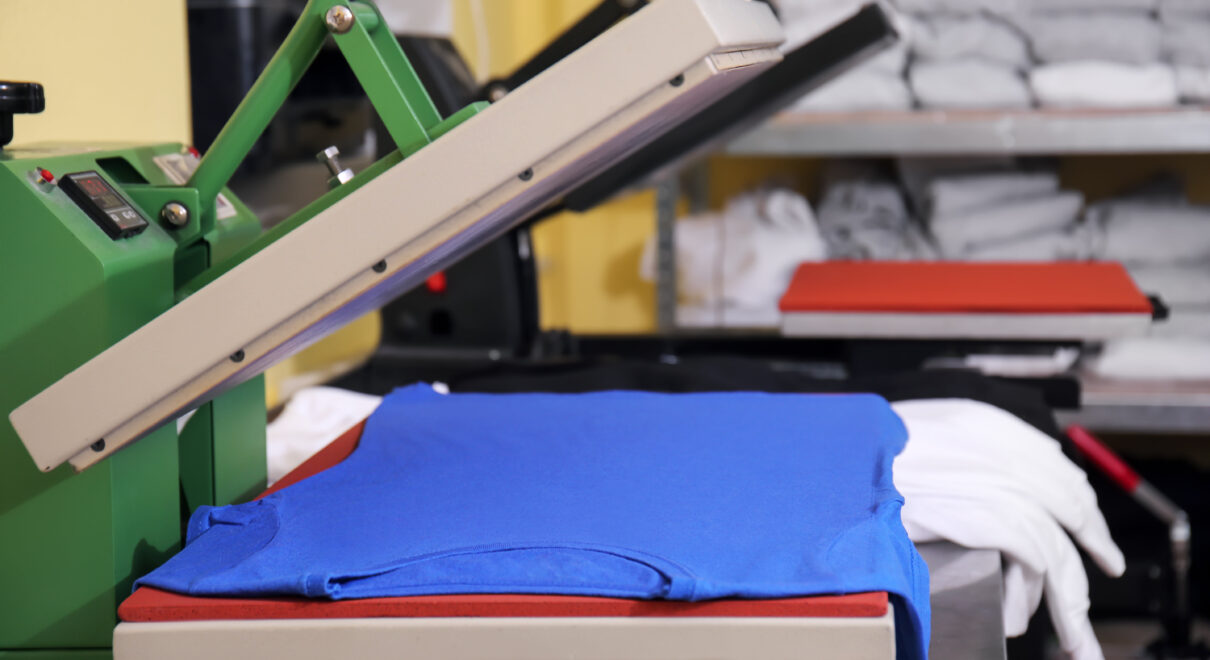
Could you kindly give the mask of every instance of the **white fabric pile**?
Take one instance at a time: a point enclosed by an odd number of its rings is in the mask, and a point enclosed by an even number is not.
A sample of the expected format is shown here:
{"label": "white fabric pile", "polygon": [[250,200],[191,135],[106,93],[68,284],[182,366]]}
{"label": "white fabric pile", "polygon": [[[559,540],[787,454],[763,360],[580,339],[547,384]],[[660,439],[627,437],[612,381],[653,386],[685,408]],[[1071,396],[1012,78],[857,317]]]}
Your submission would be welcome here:
{"label": "white fabric pile", "polygon": [[1210,103],[1210,0],[1159,0],[1159,12],[1163,33],[1163,42],[1167,57],[1175,69],[1176,83],[1182,100],[1191,103]]}
{"label": "white fabric pile", "polygon": [[[1076,660],[1094,660],[1102,656],[1088,619],[1088,581],[1073,538],[1103,571],[1114,577],[1124,572],[1124,558],[1113,541],[1085,475],[1064,456],[1057,442],[1014,416],[989,404],[961,399],[903,401],[891,405],[908,430],[908,443],[895,461],[893,480],[905,500],[901,518],[910,539],[918,543],[946,540],[965,547],[999,550],[1005,562],[1003,605],[1005,632],[1012,637],[1023,633],[1043,594],[1062,647]],[[268,464],[272,480],[279,479],[372,412],[380,398],[331,388],[312,388],[295,394],[280,417],[268,426],[269,445]]]}
{"label": "white fabric pile", "polygon": [[913,161],[900,161],[900,172],[909,172],[906,177],[918,180],[919,191],[918,206],[941,257],[950,260],[979,261],[1048,261],[1087,258],[1088,241],[1078,222],[1083,206],[1083,194],[1060,189],[1057,175],[1049,171],[1034,172],[1005,168],[960,170],[941,173],[931,177],[912,174]]}
{"label": "white fabric pile", "polygon": [[1174,70],[1164,60],[1163,32],[1154,12],[1154,2],[1092,4],[1086,1],[1062,0],[1036,0],[1033,7],[1018,18],[1018,24],[1028,37],[1035,57],[1039,63],[1030,73],[1030,83],[1041,106],[1053,107],[1104,107],[1121,108],[1166,107],[1176,105],[1179,99]]}
{"label": "white fabric pile", "polygon": [[[777,305],[799,263],[826,259],[826,249],[810,205],[802,196],[788,189],[772,189],[743,194],[730,200],[723,212],[712,212],[681,219],[676,224],[675,242],[678,298],[678,323],[682,325],[760,327],[778,325],[780,317]],[[657,278],[654,237],[647,242],[640,266],[640,276],[653,283]]]}
{"label": "white fabric pile", "polygon": [[1191,205],[1182,200],[1168,201],[1124,199],[1094,205],[1087,213],[1086,222],[1093,241],[1094,254],[1098,258],[1123,262],[1138,286],[1146,293],[1158,295],[1170,309],[1170,319],[1154,324],[1148,336],[1113,341],[1106,344],[1100,356],[1090,361],[1092,371],[1104,377],[1117,379],[1210,380],[1210,207]]}
{"label": "white fabric pile", "polygon": [[979,11],[975,2],[966,12],[956,13],[948,9],[941,13],[921,13],[913,15],[912,43],[911,50],[913,57],[908,76],[913,94],[922,107],[935,109],[965,109],[980,108],[1015,109],[1031,107],[1033,98],[1021,74],[1031,63],[1028,46],[1019,31],[996,15]]}
{"label": "white fabric pile", "polygon": [[266,444],[268,485],[272,485],[345,432],[369,416],[379,405],[382,398],[331,387],[312,387],[301,390],[293,395],[280,415],[267,426]]}
{"label": "white fabric pile", "polygon": [[[912,97],[903,76],[907,64],[908,50],[906,41],[902,40],[886,50],[806,95],[795,104],[794,110],[806,112],[822,112],[881,111],[906,110],[912,108]],[[781,0],[777,3],[781,21],[787,34],[783,50],[792,49],[854,14],[865,3],[861,0]]]}
{"label": "white fabric pile", "polygon": [[1044,593],[1061,648],[1074,660],[1094,660],[1104,657],[1088,618],[1088,581],[1081,558],[1068,532],[1106,574],[1119,577],[1125,569],[1124,557],[1112,539],[1085,474],[1064,456],[1058,442],[1002,409],[972,400],[936,400],[901,401],[891,405],[908,428],[908,443],[894,465],[894,484],[906,500],[901,516],[908,535],[915,542],[947,540],[966,547],[999,549],[1005,562],[1003,604],[1005,634],[1011,637],[1023,634]]}
{"label": "white fabric pile", "polygon": [[[1210,101],[1210,0],[887,0],[903,14],[901,46],[845,74],[801,100],[796,108],[803,111],[832,112],[909,109],[913,105],[931,109],[1022,109],[1035,105],[1058,108],[1155,108]],[[795,46],[856,11],[861,0],[778,0],[778,6],[791,43]]]}
{"label": "white fabric pile", "polygon": [[862,260],[927,260],[935,257],[935,253],[919,227],[911,218],[901,189],[894,182],[858,176],[854,178],[842,178],[828,183],[818,210],[818,221],[831,259]]}

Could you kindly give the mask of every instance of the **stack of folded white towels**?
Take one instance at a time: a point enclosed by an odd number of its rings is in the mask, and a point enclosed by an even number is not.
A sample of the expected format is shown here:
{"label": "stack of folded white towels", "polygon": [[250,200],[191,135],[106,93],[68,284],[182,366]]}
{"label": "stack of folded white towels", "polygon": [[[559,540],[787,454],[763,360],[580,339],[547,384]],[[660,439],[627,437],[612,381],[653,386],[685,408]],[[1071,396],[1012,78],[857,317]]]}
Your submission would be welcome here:
{"label": "stack of folded white towels", "polygon": [[1028,170],[1012,167],[1010,162],[997,166],[980,166],[920,174],[921,161],[901,160],[899,166],[901,176],[912,190],[919,213],[942,259],[969,261],[1046,261],[1088,258],[1090,249],[1089,239],[1079,223],[1085,198],[1079,192],[1061,189],[1057,174],[1048,170]]}
{"label": "stack of folded white towels", "polygon": [[926,6],[969,4],[968,11],[937,11],[912,14],[911,43],[912,60],[908,75],[913,95],[922,107],[937,109],[961,109],[982,108],[1015,109],[1031,107],[1033,98],[1022,74],[1031,66],[1029,47],[1022,33],[1002,16],[978,10],[978,0],[967,3],[915,0],[914,4]]}
{"label": "stack of folded white towels", "polygon": [[1086,213],[1086,224],[1093,241],[1094,254],[1099,258],[1124,262],[1138,287],[1146,293],[1158,295],[1170,308],[1170,318],[1154,324],[1148,336],[1116,340],[1107,343],[1098,357],[1089,363],[1090,370],[1104,377],[1121,379],[1210,380],[1210,207],[1192,205],[1183,199],[1136,199],[1128,198],[1092,205]]}
{"label": "stack of folded white towels", "polygon": [[[1017,109],[1035,106],[1061,108],[1155,108],[1210,101],[1210,0],[892,0],[904,16],[901,47],[853,70],[800,101],[799,110],[828,112],[903,109],[915,106],[931,109]],[[803,41],[809,28],[818,31],[821,22],[834,22],[860,5],[860,0],[779,0],[787,31]]]}
{"label": "stack of folded white towels", "polygon": [[[902,40],[884,51],[803,97],[793,109],[805,112],[832,112],[909,110],[913,105],[912,96],[904,78],[908,57],[908,44]],[[869,0],[780,0],[777,5],[787,35],[782,50],[791,50],[856,13]]]}
{"label": "stack of folded white towels", "polygon": [[1210,0],[1159,0],[1159,14],[1163,32],[1163,41],[1167,58],[1175,69],[1176,83],[1182,100],[1189,103],[1210,103]]}
{"label": "stack of folded white towels", "polygon": [[[803,262],[825,260],[827,252],[811,206],[801,194],[785,188],[767,188],[744,193],[729,200],[725,208],[684,218],[676,222],[675,243],[678,325],[692,327],[772,327],[779,323],[778,301],[788,285],[796,268]],[[655,237],[650,237],[640,261],[640,276],[651,283],[658,279]]]}
{"label": "stack of folded white towels", "polygon": [[1174,71],[1165,60],[1164,32],[1157,17],[1157,0],[1033,0],[1033,6],[1016,21],[1027,36],[1038,64],[1029,74],[1031,86],[1040,105],[1052,107],[1165,107],[1177,105],[1179,98]]}
{"label": "stack of folded white towels", "polygon": [[901,187],[891,178],[875,171],[842,162],[831,163],[825,174],[824,191],[817,210],[817,222],[830,259],[857,260],[930,260],[936,257],[936,252],[911,214]]}

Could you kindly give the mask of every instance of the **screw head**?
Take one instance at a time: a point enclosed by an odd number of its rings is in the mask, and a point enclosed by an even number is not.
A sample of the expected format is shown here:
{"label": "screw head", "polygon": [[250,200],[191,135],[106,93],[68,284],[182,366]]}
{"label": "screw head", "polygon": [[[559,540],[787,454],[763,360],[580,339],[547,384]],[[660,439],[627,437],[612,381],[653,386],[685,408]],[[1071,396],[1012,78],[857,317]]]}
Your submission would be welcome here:
{"label": "screw head", "polygon": [[190,215],[188,209],[183,204],[173,201],[165,204],[161,210],[160,215],[163,220],[172,226],[178,228],[184,227],[188,224]]}
{"label": "screw head", "polygon": [[488,91],[488,97],[491,102],[496,102],[504,98],[508,93],[508,89],[502,84],[497,83],[491,86]]}
{"label": "screw head", "polygon": [[336,34],[344,34],[352,27],[354,20],[354,16],[351,10],[346,6],[342,5],[338,5],[330,8],[325,15],[325,24],[330,31]]}

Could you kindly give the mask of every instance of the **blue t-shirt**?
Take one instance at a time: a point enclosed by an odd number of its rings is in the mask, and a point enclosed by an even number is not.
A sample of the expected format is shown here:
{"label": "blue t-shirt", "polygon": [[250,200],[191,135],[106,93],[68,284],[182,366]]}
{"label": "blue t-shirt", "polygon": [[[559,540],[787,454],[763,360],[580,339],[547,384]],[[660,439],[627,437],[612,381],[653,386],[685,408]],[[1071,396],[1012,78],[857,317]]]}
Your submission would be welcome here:
{"label": "blue t-shirt", "polygon": [[253,596],[296,595],[335,599],[458,593],[527,593],[592,595],[652,599],[771,598],[878,591],[894,595],[899,657],[925,658],[928,641],[929,597],[927,570],[899,521],[902,498],[892,485],[892,461],[905,444],[906,429],[885,401],[878,396],[744,393],[661,394],[623,391],[582,394],[439,394],[422,384],[392,392],[368,421],[357,450],[341,464],[263,499],[230,507],[201,507],[190,519],[185,549],[137,583],[195,595]]}

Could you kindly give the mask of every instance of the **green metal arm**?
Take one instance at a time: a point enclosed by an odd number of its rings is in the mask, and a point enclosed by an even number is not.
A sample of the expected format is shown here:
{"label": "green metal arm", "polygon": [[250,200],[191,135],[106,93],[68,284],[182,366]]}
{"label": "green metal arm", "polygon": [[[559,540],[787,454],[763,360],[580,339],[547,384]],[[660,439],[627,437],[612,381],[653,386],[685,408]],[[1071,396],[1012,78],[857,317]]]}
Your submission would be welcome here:
{"label": "green metal arm", "polygon": [[[450,128],[449,121],[443,121],[414,70],[376,7],[368,2],[340,0],[310,0],[283,43],[207,151],[186,186],[197,189],[201,205],[199,217],[203,236],[213,228],[215,200],[319,52],[327,36],[331,33],[399,150],[394,163],[423,147]],[[343,197],[348,191],[333,190],[309,205],[304,220]],[[461,111],[449,120],[466,119],[484,106],[477,104]],[[256,249],[236,255],[241,261],[267,243],[258,242]],[[198,285],[191,282],[184,290],[195,290]],[[380,167],[364,174],[372,175],[382,171]],[[298,225],[290,218],[283,224]],[[233,264],[222,264],[224,271]]]}

